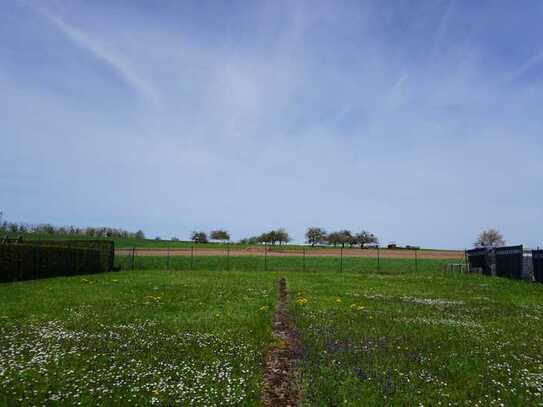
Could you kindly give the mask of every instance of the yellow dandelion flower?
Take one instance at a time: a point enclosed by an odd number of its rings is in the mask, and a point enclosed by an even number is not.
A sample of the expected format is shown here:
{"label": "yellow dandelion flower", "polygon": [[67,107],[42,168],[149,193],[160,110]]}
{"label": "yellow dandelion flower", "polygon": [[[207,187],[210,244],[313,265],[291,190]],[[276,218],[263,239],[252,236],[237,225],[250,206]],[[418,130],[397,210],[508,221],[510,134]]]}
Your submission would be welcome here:
{"label": "yellow dandelion flower", "polygon": [[336,303],[341,304],[342,302],[341,298],[337,298],[336,301]]}
{"label": "yellow dandelion flower", "polygon": [[300,305],[304,305],[308,303],[308,300],[307,299],[302,297],[303,298],[298,298],[296,301],[297,304]]}

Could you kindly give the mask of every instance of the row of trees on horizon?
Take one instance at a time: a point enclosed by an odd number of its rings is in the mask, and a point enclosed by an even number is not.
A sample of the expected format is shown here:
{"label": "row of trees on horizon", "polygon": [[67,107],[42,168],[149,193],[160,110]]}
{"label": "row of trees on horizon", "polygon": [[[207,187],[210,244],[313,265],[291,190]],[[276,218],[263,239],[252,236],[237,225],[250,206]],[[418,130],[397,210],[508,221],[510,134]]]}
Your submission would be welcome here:
{"label": "row of trees on horizon", "polygon": [[[57,226],[50,224],[32,224],[10,222],[4,221],[0,210],[0,234],[31,234],[66,237],[87,237],[121,239],[136,239],[141,240],[146,238],[144,231],[130,232],[120,228],[104,227],[93,227]],[[328,233],[325,229],[318,227],[309,227],[305,234],[306,242],[313,246],[326,244],[336,246],[340,244],[343,248],[347,245],[351,247],[358,246],[362,248],[366,245],[379,244],[379,239],[372,233],[365,231],[355,233],[346,229]],[[279,228],[259,235],[241,239],[238,243],[245,244],[286,244],[292,240],[285,228]],[[491,228],[480,233],[474,243],[474,247],[498,247],[506,245],[502,234],[497,229]],[[231,236],[229,232],[223,229],[218,229],[207,233],[203,231],[194,231],[191,236],[191,241],[195,243],[206,243],[214,241],[230,242]],[[173,237],[171,241],[179,241],[180,239]]]}
{"label": "row of trees on horizon", "polygon": [[65,237],[86,237],[128,239],[145,239],[145,235],[143,231],[139,230],[136,232],[130,232],[120,228],[104,227],[88,227],[66,226],[56,226],[48,223],[42,224],[33,224],[9,222],[4,220],[0,210],[0,234],[32,234]]}
{"label": "row of trees on horizon", "polygon": [[[80,237],[126,239],[145,239],[144,231],[130,232],[120,228],[102,227],[57,226],[50,224],[29,224],[3,221],[0,217],[0,234],[30,234],[65,237]],[[348,230],[344,230],[328,233],[322,228],[316,227],[309,227],[305,233],[306,241],[313,246],[317,245],[328,244],[335,246],[340,245],[344,247],[348,245],[351,247],[359,245],[362,247],[367,244],[375,244],[379,242],[376,236],[365,231],[355,234]],[[288,243],[292,240],[286,229],[282,228],[263,233],[257,236],[241,239],[238,243],[245,244],[263,244],[280,245]],[[231,236],[229,232],[219,228],[208,233],[201,231],[194,231],[191,235],[191,241],[195,243],[206,243],[214,241],[230,242]],[[173,237],[171,241],[179,241],[179,238]]]}
{"label": "row of trees on horizon", "polygon": [[[354,233],[349,230],[342,230],[329,233],[324,229],[319,227],[309,227],[305,234],[306,242],[313,246],[327,244],[335,246],[340,245],[344,248],[347,244],[351,247],[358,246],[362,248],[368,244],[378,244],[379,240],[374,234],[364,231],[358,233]],[[263,233],[257,236],[241,239],[238,243],[245,244],[269,244],[273,245],[277,244],[282,245],[292,240],[285,228],[281,228]],[[229,236],[228,232],[221,230],[217,230],[210,233],[211,240],[218,240],[229,241]],[[192,241],[196,243],[205,243],[208,241],[206,233],[198,230],[192,233]]]}

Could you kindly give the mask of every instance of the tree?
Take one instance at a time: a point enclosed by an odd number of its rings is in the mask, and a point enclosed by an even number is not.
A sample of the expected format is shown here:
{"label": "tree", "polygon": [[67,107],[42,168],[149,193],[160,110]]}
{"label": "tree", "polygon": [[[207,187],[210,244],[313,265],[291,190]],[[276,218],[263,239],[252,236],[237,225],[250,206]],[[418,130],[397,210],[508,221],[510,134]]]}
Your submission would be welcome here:
{"label": "tree", "polygon": [[192,233],[191,240],[195,243],[208,243],[208,238],[206,233],[202,231],[195,231]]}
{"label": "tree", "polygon": [[339,239],[339,243],[343,246],[341,247],[345,247],[345,244],[351,244],[352,247],[353,236],[350,230],[342,230],[338,232],[337,232]]}
{"label": "tree", "polygon": [[275,237],[281,246],[282,243],[288,243],[291,239],[288,233],[284,228],[281,228],[275,231],[274,230],[275,236]]}
{"label": "tree", "polygon": [[309,243],[313,246],[324,243],[326,240],[326,232],[324,229],[317,227],[309,227],[307,230],[305,235],[308,243]]}
{"label": "tree", "polygon": [[341,242],[341,238],[338,232],[332,232],[328,234],[326,240],[328,243],[329,244],[335,246]]}
{"label": "tree", "polygon": [[143,231],[142,230],[138,230],[135,234],[134,238],[138,239],[142,240],[145,239],[145,236]]}
{"label": "tree", "polygon": [[273,230],[269,232],[261,234],[258,238],[258,241],[262,243],[268,243],[274,245],[278,242],[280,244],[289,242],[291,240],[288,233],[285,229],[281,228],[282,229]]}
{"label": "tree", "polygon": [[363,249],[365,244],[375,244],[379,243],[379,241],[377,237],[373,234],[366,231],[363,231],[357,234],[356,233],[356,238],[357,244],[361,244],[360,245]]}
{"label": "tree", "polygon": [[482,232],[478,237],[474,245],[477,247],[499,247],[505,245],[505,241],[501,233],[496,229],[492,228]]}
{"label": "tree", "polygon": [[223,230],[215,230],[210,232],[210,238],[213,240],[221,240],[225,242],[230,240],[230,235],[227,231]]}

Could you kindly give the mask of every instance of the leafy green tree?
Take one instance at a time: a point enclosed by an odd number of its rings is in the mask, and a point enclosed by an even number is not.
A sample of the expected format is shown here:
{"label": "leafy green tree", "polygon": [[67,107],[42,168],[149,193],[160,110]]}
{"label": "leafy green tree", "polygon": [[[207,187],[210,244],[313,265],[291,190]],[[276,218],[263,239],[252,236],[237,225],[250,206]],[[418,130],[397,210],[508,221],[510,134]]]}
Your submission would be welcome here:
{"label": "leafy green tree", "polygon": [[206,233],[202,231],[195,231],[192,233],[191,240],[195,243],[208,243],[208,238]]}
{"label": "leafy green tree", "polygon": [[375,244],[379,243],[378,237],[373,234],[366,231],[363,231],[357,234],[356,235],[356,241],[360,246],[362,249],[367,244]]}
{"label": "leafy green tree", "polygon": [[230,240],[230,234],[225,230],[215,230],[210,232],[210,236],[211,240],[220,240],[226,242]]}
{"label": "leafy green tree", "polygon": [[313,246],[321,244],[325,242],[327,237],[326,235],[326,231],[324,229],[317,227],[309,227],[307,230],[305,235],[308,243],[309,243]]}
{"label": "leafy green tree", "polygon": [[280,245],[284,243],[288,243],[291,239],[288,233],[284,228],[281,228],[275,231],[275,236]]}

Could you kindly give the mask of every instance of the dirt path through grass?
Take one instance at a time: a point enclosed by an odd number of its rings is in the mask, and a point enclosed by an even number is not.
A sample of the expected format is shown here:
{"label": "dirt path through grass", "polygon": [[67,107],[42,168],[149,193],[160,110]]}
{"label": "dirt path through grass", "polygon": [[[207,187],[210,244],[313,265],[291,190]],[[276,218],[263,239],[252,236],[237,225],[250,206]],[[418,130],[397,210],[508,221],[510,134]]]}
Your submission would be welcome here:
{"label": "dirt path through grass", "polygon": [[264,405],[269,406],[288,406],[293,407],[299,405],[300,396],[295,373],[296,366],[301,354],[301,348],[299,336],[293,324],[293,320],[288,308],[288,296],[287,283],[285,278],[281,278],[279,282],[279,297],[276,312],[274,318],[274,325],[273,330],[274,342],[268,354],[262,394]]}

